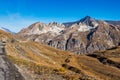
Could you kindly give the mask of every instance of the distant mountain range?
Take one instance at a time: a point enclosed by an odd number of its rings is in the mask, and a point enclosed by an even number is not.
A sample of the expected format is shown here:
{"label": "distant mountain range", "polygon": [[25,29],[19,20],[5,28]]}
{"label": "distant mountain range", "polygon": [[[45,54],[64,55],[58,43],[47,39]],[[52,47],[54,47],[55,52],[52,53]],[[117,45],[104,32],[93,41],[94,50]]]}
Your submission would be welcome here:
{"label": "distant mountain range", "polygon": [[[82,21],[84,21],[84,19],[89,19],[90,17],[91,16],[86,16],[86,17],[81,20],[80,20],[73,22],[69,22],[63,23],[64,25],[69,26],[74,25],[72,24],[78,23]],[[103,20],[106,22],[110,24],[116,25],[120,25],[120,21],[107,20]]]}
{"label": "distant mountain range", "polygon": [[6,32],[15,34],[15,32],[13,32],[10,30],[6,28],[2,27],[0,27],[0,29]]}
{"label": "distant mountain range", "polygon": [[114,21],[106,20],[106,22],[107,22],[114,25],[120,25],[120,21]]}
{"label": "distant mountain range", "polygon": [[70,22],[61,24],[55,22],[47,24],[39,22],[35,23],[31,25],[27,28],[20,31],[17,35],[18,35],[27,39],[28,40],[30,40],[46,44],[48,45],[59,49],[71,51],[76,53],[79,54],[89,53],[101,50],[105,50],[116,46],[120,45],[120,28],[119,21],[115,22],[116,21],[109,21],[97,20],[89,16],[87,16],[79,20],[74,22]]}

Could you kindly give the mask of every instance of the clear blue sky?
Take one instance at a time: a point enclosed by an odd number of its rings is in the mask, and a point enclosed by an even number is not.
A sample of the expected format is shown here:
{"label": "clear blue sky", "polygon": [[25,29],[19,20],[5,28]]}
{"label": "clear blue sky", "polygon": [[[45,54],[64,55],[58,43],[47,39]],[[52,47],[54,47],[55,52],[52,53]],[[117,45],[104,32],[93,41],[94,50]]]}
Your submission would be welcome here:
{"label": "clear blue sky", "polygon": [[17,32],[24,27],[28,27],[31,24],[35,22],[41,21],[46,23],[54,21],[62,23],[62,22],[66,22],[75,21],[80,19],[87,15],[88,15],[97,19],[112,20],[120,20],[120,0],[0,0],[0,26],[7,28],[13,31]]}

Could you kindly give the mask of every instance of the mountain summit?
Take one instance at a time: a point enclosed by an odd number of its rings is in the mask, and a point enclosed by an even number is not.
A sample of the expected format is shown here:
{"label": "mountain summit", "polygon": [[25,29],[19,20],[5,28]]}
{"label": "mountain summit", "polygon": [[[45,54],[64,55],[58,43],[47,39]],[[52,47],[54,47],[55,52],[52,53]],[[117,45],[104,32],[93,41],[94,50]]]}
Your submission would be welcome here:
{"label": "mountain summit", "polygon": [[51,32],[52,34],[56,34],[57,35],[63,30],[65,26],[64,25],[53,22],[48,24],[43,23],[39,22],[38,22],[36,23],[35,23],[31,25],[27,28],[23,29],[22,30],[19,34],[28,35],[38,34],[38,35]]}
{"label": "mountain summit", "polygon": [[83,23],[84,23],[88,25],[93,26],[96,24],[97,25],[98,24],[96,20],[93,18],[89,16],[87,16],[85,17],[78,22]]}
{"label": "mountain summit", "polygon": [[85,17],[77,21],[73,22],[62,23],[67,27],[69,27],[73,25],[74,24],[76,24],[83,23],[87,25],[92,26],[98,25],[97,22],[98,21],[93,18],[89,16],[85,16]]}
{"label": "mountain summit", "polygon": [[119,45],[120,43],[120,30],[119,26],[113,25],[101,20],[97,20],[89,16],[87,16],[77,21],[73,22],[60,24],[53,22],[54,23],[45,24],[41,23],[37,23],[33,24],[27,28],[22,30],[18,35],[21,36],[25,35],[24,36],[26,39],[31,40],[42,43],[47,44],[56,48],[64,50],[68,50],[79,54],[85,53],[89,53],[101,50],[105,50]]}

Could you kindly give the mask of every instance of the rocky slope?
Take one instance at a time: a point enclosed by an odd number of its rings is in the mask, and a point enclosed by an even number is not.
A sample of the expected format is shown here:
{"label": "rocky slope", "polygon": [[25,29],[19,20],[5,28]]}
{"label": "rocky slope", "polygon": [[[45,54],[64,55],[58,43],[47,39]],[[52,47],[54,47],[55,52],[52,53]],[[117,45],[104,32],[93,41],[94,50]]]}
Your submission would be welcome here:
{"label": "rocky slope", "polygon": [[[86,17],[78,21],[74,22],[61,24],[62,25],[55,23],[57,24],[53,23],[55,24],[52,23],[52,28],[53,26],[52,32],[50,28],[51,28],[50,25],[43,24],[47,26],[43,28],[41,27],[43,27],[41,23],[36,23],[32,25],[26,29],[23,29],[18,35],[23,37],[27,39],[28,40],[30,40],[46,44],[51,46],[62,50],[66,50],[71,51],[78,54],[89,53],[101,50],[105,50],[111,48],[120,44],[120,27],[112,24],[110,24],[104,21],[100,20],[95,20],[95,19],[88,16],[86,16]],[[37,28],[42,28],[41,30],[35,29]],[[47,32],[43,31],[46,30],[47,30]],[[34,31],[35,33],[35,34],[33,33]]]}

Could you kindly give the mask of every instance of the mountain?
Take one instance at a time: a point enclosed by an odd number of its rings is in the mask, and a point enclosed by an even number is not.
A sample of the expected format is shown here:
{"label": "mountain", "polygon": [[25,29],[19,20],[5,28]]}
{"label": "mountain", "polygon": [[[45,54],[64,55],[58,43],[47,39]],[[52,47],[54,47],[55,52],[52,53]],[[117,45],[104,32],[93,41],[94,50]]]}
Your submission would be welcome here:
{"label": "mountain", "polygon": [[[77,21],[73,22],[62,23],[67,27],[70,27],[75,24],[79,24],[78,25],[82,23],[83,25],[80,26],[86,25],[85,24],[90,27],[94,27],[98,25],[97,20],[96,20],[93,18],[89,16],[87,16]],[[84,27],[85,27],[86,26],[84,26]]]}
{"label": "mountain", "polygon": [[39,22],[38,22],[36,23],[35,23],[31,25],[27,28],[22,30],[19,34],[26,35],[32,35],[36,34],[34,35],[38,34],[38,35],[51,32],[52,33],[57,35],[63,30],[65,26],[61,24],[59,24],[55,22],[54,22],[47,24]]}
{"label": "mountain", "polygon": [[106,20],[106,22],[117,26],[118,25],[120,25],[120,21],[114,21]]}
{"label": "mountain", "polygon": [[[104,50],[89,54],[85,55],[76,55],[73,53],[67,51],[63,51],[37,42],[25,40],[18,39],[11,34],[3,31],[1,31],[0,36],[4,35],[6,40],[6,46],[2,48],[6,53],[6,55],[1,55],[0,56],[0,63],[1,63],[0,67],[3,68],[5,68],[0,71],[0,78],[4,80],[1,76],[4,77],[2,70],[9,72],[6,74],[9,79],[5,79],[6,80],[49,80],[111,80],[119,80],[120,78],[119,65],[119,57],[120,47],[116,47],[106,50]],[[2,56],[4,57],[1,58],[1,56]],[[0,38],[1,40],[1,36]]]}
{"label": "mountain", "polygon": [[[73,25],[73,24],[86,23],[88,25],[94,26],[92,25],[97,22],[96,21],[94,18],[93,18],[89,16],[87,16],[77,21],[73,22],[69,22],[63,23],[66,27],[69,27]],[[93,23],[92,24],[92,22],[93,22]]]}
{"label": "mountain", "polygon": [[0,27],[0,29],[6,32],[15,34],[15,32],[13,32],[6,28],[2,27]]}
{"label": "mountain", "polygon": [[[50,26],[50,24],[43,24],[46,26],[42,26],[42,24],[40,23],[36,23],[32,25],[32,29],[30,25],[27,29],[24,29],[18,33],[18,35],[23,37],[27,39],[28,40],[30,40],[45,44],[46,44],[53,47],[63,50],[67,50],[75,53],[80,54],[90,53],[101,50],[105,50],[119,45],[120,43],[120,27],[106,22],[106,21],[101,20],[97,20],[89,16],[87,16],[79,20],[74,22],[68,23],[64,23],[60,25],[61,24],[57,24],[59,23],[53,24],[57,26],[56,27],[54,26],[52,30],[56,30],[55,31],[51,31]],[[35,28],[40,28],[43,27],[41,30]],[[35,34],[31,33],[33,32],[37,32]]]}

